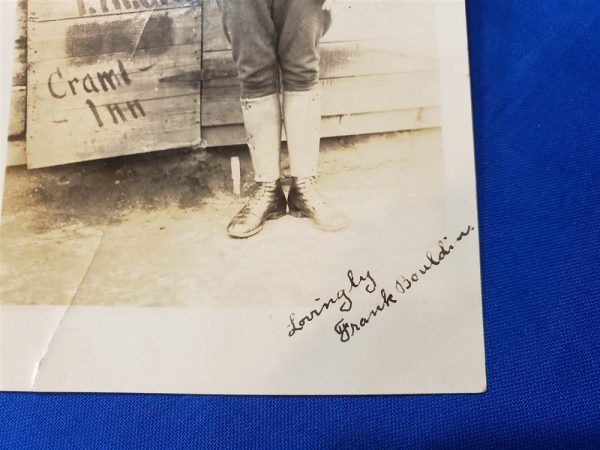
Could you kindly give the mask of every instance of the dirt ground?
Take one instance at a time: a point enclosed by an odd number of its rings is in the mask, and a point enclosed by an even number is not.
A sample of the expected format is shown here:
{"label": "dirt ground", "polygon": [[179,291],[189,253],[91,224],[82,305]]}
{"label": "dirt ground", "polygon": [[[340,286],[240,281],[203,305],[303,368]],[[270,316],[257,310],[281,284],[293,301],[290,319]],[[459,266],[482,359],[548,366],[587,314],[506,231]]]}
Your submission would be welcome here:
{"label": "dirt ground", "polygon": [[[0,290],[2,304],[167,305],[237,305],[249,302],[269,303],[284,296],[292,304],[297,297],[333,290],[332,277],[341,281],[348,268],[375,268],[386,277],[394,274],[382,262],[384,253],[416,254],[436,240],[443,200],[443,160],[439,130],[418,131],[326,139],[322,141],[320,186],[323,193],[350,217],[351,227],[340,233],[326,233],[315,228],[308,220],[289,217],[270,222],[260,234],[244,241],[227,238],[224,227],[243,204],[253,182],[248,153],[244,146],[197,151],[183,150],[136,155],[34,170],[17,167],[7,169],[2,226]],[[240,156],[242,168],[242,198],[233,195],[230,167],[230,157]],[[282,157],[283,175],[290,175],[285,150]],[[294,282],[293,296],[290,292],[290,279],[310,282]]]}

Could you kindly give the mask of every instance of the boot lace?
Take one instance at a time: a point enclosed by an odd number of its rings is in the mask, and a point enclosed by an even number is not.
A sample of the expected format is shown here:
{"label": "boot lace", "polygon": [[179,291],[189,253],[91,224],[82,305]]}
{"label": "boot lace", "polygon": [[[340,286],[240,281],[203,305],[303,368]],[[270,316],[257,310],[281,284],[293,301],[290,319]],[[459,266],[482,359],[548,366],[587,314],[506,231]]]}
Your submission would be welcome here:
{"label": "boot lace", "polygon": [[259,209],[262,205],[268,198],[268,194],[273,191],[276,187],[276,183],[268,183],[265,182],[261,183],[257,183],[256,187],[251,194],[248,201],[245,205],[240,212],[240,214],[245,214],[253,211]]}

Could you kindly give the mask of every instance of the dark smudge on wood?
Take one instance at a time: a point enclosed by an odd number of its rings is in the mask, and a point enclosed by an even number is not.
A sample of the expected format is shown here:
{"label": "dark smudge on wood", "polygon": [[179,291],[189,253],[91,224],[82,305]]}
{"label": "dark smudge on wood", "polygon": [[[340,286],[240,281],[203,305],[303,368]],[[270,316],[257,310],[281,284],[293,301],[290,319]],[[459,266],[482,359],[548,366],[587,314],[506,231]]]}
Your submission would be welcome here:
{"label": "dark smudge on wood", "polygon": [[[74,25],[68,29],[65,43],[67,56],[77,58],[85,58],[78,62],[84,64],[95,61],[97,55],[104,55],[122,52],[130,52],[146,50],[155,55],[165,53],[174,42],[174,34],[173,21],[167,14],[156,17],[151,17],[146,24],[140,37],[137,30],[138,26],[135,20],[117,20],[106,23],[87,23]],[[89,61],[85,61],[86,57],[91,57]]]}

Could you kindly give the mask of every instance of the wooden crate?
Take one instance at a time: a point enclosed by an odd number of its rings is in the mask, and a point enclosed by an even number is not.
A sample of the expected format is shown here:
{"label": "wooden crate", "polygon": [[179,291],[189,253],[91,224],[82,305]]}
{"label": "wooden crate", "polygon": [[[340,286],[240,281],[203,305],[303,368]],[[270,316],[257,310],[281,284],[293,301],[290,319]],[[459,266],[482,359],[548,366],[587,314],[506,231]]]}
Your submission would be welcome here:
{"label": "wooden crate", "polygon": [[201,7],[200,0],[29,0],[28,17],[27,142],[27,163],[30,168],[157,150],[194,146],[200,139]]}

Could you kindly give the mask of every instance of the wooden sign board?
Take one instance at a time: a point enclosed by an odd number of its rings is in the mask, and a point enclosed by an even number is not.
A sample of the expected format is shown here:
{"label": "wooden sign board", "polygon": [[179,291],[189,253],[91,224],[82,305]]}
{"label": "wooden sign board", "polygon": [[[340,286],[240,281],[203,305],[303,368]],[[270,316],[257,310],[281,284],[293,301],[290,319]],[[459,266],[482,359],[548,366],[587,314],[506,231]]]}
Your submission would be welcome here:
{"label": "wooden sign board", "polygon": [[35,168],[86,160],[173,148],[195,146],[200,140],[200,97],[202,0],[30,0],[28,5],[27,158],[28,167]]}

